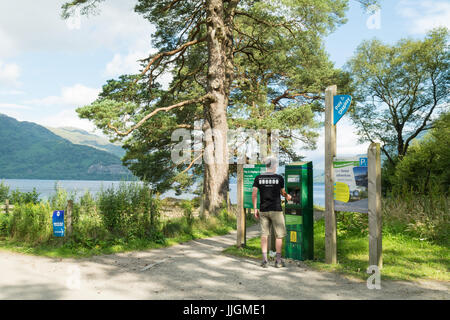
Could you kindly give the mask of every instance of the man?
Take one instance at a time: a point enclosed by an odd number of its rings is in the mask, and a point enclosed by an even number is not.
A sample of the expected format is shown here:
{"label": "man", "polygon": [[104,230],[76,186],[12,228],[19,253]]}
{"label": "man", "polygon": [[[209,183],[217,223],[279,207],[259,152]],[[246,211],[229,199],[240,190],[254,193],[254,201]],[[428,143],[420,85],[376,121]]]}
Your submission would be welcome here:
{"label": "man", "polygon": [[[268,265],[267,251],[268,237],[271,225],[273,225],[276,241],[276,260],[275,267],[280,268],[285,266],[285,262],[281,259],[282,245],[283,239],[286,235],[286,230],[284,217],[281,205],[280,194],[288,200],[291,200],[291,196],[286,193],[284,187],[284,178],[280,175],[276,174],[278,163],[277,158],[270,157],[265,160],[266,168],[266,172],[259,175],[255,178],[253,185],[252,200],[256,219],[260,219],[261,231],[261,246],[263,258],[262,267],[267,269]],[[260,195],[260,210],[257,209],[257,193],[259,189]]]}

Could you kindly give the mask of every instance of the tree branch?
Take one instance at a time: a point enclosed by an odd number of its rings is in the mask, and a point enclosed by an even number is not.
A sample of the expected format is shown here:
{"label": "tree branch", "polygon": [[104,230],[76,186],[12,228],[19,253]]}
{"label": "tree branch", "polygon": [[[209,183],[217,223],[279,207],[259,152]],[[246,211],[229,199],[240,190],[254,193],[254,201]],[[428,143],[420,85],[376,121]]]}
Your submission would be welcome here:
{"label": "tree branch", "polygon": [[277,105],[281,99],[293,99],[297,97],[301,96],[307,99],[317,100],[320,99],[324,99],[320,96],[311,96],[306,93],[297,93],[289,94],[289,90],[286,90],[283,94],[273,99],[272,99],[271,103],[275,105]]}
{"label": "tree branch", "polygon": [[206,40],[206,37],[203,37],[203,38],[190,41],[175,49],[171,51],[163,52],[159,53],[152,58],[146,67],[141,73],[137,79],[133,82],[135,83],[144,75],[146,74],[155,62],[156,61],[161,58],[167,56],[171,56],[181,51],[186,49],[188,47],[204,41]]}
{"label": "tree branch", "polygon": [[180,1],[182,0],[173,0],[173,1],[163,8],[162,7],[162,12],[164,12],[171,9],[174,5]]}
{"label": "tree branch", "polygon": [[438,103],[437,93],[435,80],[432,75],[431,79],[433,86],[433,105],[424,119],[420,127],[416,130],[414,134],[413,134],[405,141],[404,148],[405,155],[409,145],[409,144],[413,138],[414,139],[421,131],[423,131],[434,110]]}
{"label": "tree branch", "polygon": [[295,39],[296,36],[292,31],[288,26],[288,23],[284,22],[285,23],[280,23],[276,24],[270,23],[269,22],[258,18],[253,16],[246,12],[236,10],[235,13],[236,15],[240,15],[245,16],[249,18],[254,20],[259,23],[273,28],[274,27],[283,27],[287,29]]}
{"label": "tree branch", "polygon": [[202,151],[199,156],[194,159],[187,168],[180,173],[181,174],[182,174],[188,171],[193,165],[197,160],[203,156],[203,151]]}
{"label": "tree branch", "polygon": [[159,112],[164,111],[166,112],[172,110],[172,109],[182,107],[190,104],[202,102],[209,99],[212,100],[214,99],[212,95],[209,93],[197,99],[186,100],[170,106],[166,107],[157,108],[147,115],[136,124],[126,131],[121,131],[116,127],[112,126],[109,122],[108,124],[108,128],[114,131],[117,135],[122,136],[126,136],[143,125],[145,122]]}

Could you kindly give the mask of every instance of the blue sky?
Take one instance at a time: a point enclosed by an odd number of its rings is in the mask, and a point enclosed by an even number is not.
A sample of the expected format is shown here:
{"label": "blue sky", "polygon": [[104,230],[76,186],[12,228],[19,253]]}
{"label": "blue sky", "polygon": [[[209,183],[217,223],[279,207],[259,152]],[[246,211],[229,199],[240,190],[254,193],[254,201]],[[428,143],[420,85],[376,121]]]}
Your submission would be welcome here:
{"label": "blue sky", "polygon": [[[73,126],[92,131],[95,127],[87,121],[78,119],[74,110],[78,107],[93,101],[106,80],[124,73],[136,72],[139,68],[136,60],[145,57],[153,51],[150,45],[151,33],[155,30],[142,17],[134,13],[132,9],[134,1],[108,0],[101,5],[101,15],[63,21],[60,17],[60,8],[64,0],[17,0],[0,2],[0,112],[23,121],[30,121],[49,126]],[[350,0],[350,8],[347,14],[348,22],[327,38],[325,43],[331,59],[339,68],[350,58],[361,41],[376,37],[383,41],[391,44],[404,37],[423,38],[427,30],[438,25],[450,26],[450,2],[445,0],[382,0],[379,15],[379,27],[376,19],[363,10],[355,0]],[[365,153],[368,145],[357,145],[354,130],[345,115],[338,125],[338,155]],[[318,141],[319,150],[304,152],[309,159],[321,159],[323,152],[323,136]]]}

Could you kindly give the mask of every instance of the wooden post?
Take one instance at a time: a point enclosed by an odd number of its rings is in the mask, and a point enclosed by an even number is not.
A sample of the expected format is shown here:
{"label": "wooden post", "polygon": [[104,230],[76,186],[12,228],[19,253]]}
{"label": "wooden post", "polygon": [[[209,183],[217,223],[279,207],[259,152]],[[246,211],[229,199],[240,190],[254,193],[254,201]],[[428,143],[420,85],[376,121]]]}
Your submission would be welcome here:
{"label": "wooden post", "polygon": [[246,245],[246,237],[245,233],[246,223],[244,207],[243,176],[243,164],[237,164],[237,215],[236,213],[237,221],[237,244],[236,242],[237,247],[242,247]]}
{"label": "wooden post", "polygon": [[381,198],[381,158],[380,143],[371,143],[368,150],[368,207],[369,229],[369,265],[375,265],[382,269],[382,221]]}
{"label": "wooden post", "polygon": [[9,199],[5,199],[5,213],[8,214],[9,212]]}
{"label": "wooden post", "polygon": [[334,177],[333,160],[336,155],[336,127],[333,123],[333,98],[336,94],[338,86],[334,85],[327,88],[325,92],[325,174],[325,262],[329,264],[333,264],[337,263],[337,239],[336,214],[334,208]]}
{"label": "wooden post", "polygon": [[72,227],[72,220],[73,206],[73,202],[72,200],[68,200],[67,207],[66,222],[67,220],[67,237],[71,237],[73,228]]}

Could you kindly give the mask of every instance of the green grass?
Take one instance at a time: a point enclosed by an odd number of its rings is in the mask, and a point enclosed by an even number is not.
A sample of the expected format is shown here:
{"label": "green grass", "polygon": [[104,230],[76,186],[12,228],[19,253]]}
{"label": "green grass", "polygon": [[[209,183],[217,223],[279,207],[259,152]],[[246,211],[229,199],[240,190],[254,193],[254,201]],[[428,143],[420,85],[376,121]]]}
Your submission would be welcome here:
{"label": "green grass", "polygon": [[[39,244],[28,243],[23,241],[15,241],[14,239],[0,238],[0,250],[12,251],[18,253],[50,257],[55,258],[83,258],[97,255],[118,253],[122,252],[146,250],[166,247],[196,239],[204,238],[227,234],[231,231],[236,228],[236,221],[230,217],[223,217],[219,218],[213,218],[206,221],[195,219],[189,228],[185,218],[170,219],[170,226],[165,229],[169,234],[162,244],[150,239],[131,239],[117,238],[109,240],[99,241],[92,240],[80,242],[66,241],[54,238],[45,243]],[[248,226],[255,224],[254,220],[249,217],[246,222]]]}
{"label": "green grass", "polygon": [[[406,235],[384,232],[383,237],[383,267],[381,271],[382,279],[401,280],[411,280],[428,279],[450,281],[450,275],[449,271],[450,265],[450,250],[449,245],[433,243]],[[305,261],[305,264],[316,270],[337,272],[341,274],[366,280],[368,276],[366,272],[368,265],[368,238],[366,233],[354,234],[342,232],[338,237],[338,265],[324,264],[324,221],[320,220],[315,223],[314,231],[315,251],[315,261]],[[247,258],[262,259],[259,237],[248,240],[246,248],[239,249],[234,246],[225,249],[224,253]]]}

